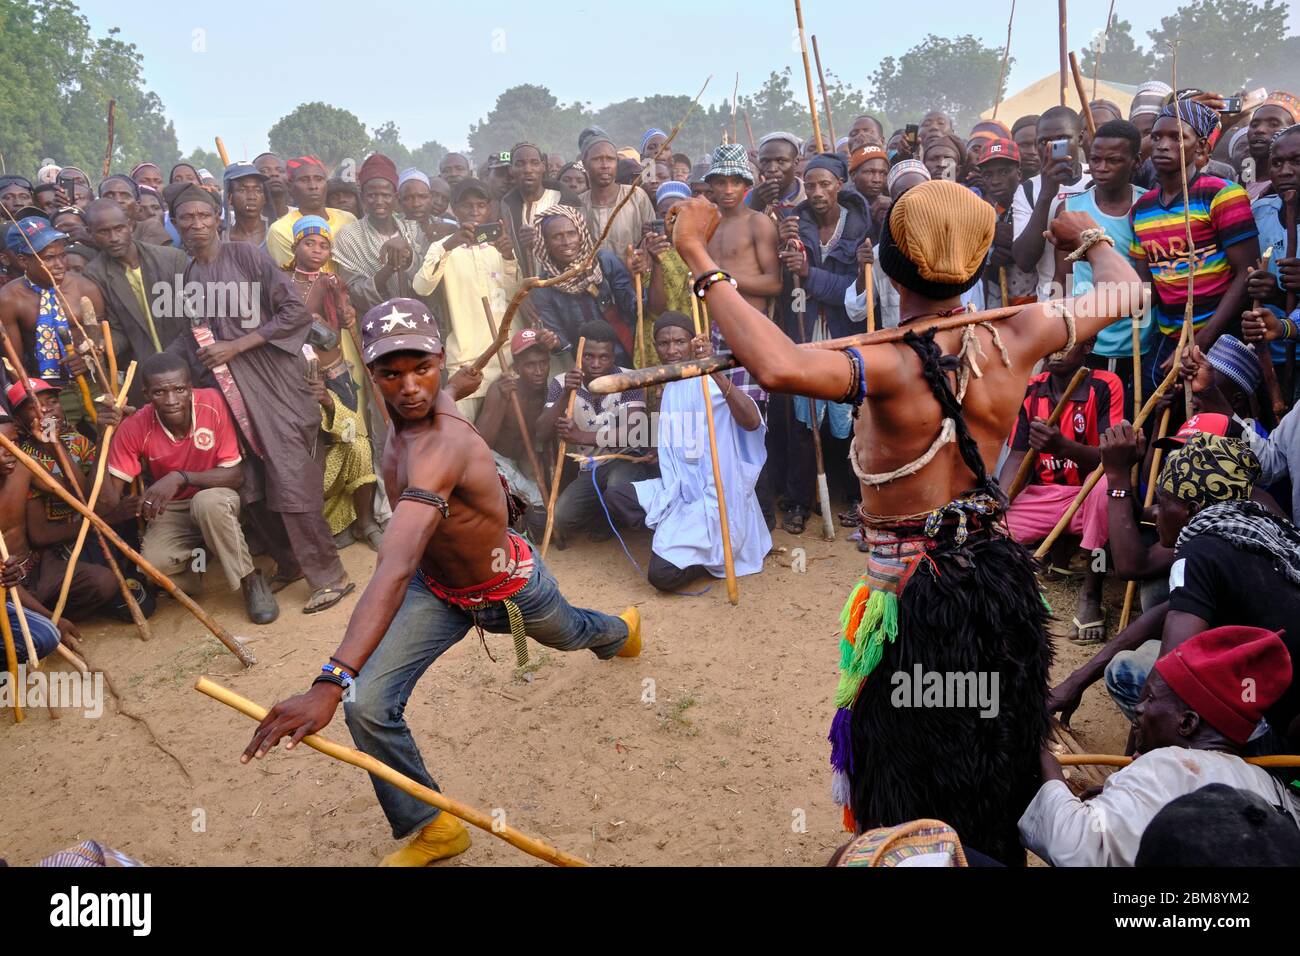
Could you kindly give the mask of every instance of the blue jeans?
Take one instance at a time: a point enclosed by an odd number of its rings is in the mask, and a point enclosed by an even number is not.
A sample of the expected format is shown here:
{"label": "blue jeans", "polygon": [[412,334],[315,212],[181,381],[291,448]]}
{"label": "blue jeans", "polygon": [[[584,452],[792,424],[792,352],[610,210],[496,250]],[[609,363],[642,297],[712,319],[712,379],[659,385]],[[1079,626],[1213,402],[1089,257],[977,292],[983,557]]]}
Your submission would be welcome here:
{"label": "blue jeans", "polygon": [[[54,652],[60,641],[61,635],[56,625],[48,618],[25,607],[24,612],[38,658],[42,659]],[[27,663],[26,645],[22,634],[17,611],[12,603],[5,603],[14,639],[17,663]],[[8,668],[8,659],[0,643],[0,657]]]}
{"label": "blue jeans", "polygon": [[[466,635],[476,622],[486,631],[497,634],[511,633],[505,606],[497,602],[470,614],[435,597],[418,574],[410,581],[402,604],[380,644],[362,668],[344,709],[347,725],[357,748],[432,789],[439,789],[427,769],[402,714],[417,681],[434,661]],[[563,597],[553,576],[534,552],[535,569],[529,583],[511,599],[522,612],[527,635],[542,645],[562,651],[590,650],[603,660],[615,656],[628,639],[628,627],[620,618],[572,606]],[[441,811],[372,776],[372,783],[395,838],[402,838],[426,826]]]}
{"label": "blue jeans", "polygon": [[1148,676],[1159,656],[1161,644],[1159,640],[1154,639],[1145,642],[1136,650],[1118,652],[1106,667],[1104,678],[1106,687],[1116,705],[1130,722],[1136,722],[1134,708],[1140,699]]}

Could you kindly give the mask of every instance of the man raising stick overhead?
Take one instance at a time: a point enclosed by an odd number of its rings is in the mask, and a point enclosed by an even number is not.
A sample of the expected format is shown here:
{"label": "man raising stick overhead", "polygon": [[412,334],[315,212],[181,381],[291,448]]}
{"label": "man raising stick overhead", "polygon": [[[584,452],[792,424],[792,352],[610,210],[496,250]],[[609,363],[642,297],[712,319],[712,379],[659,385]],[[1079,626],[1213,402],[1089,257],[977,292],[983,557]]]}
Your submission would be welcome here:
{"label": "man raising stick overhead", "polygon": [[[1133,270],[1086,213],[1063,213],[1050,227],[1057,246],[1088,257],[1100,295],[1070,301],[1030,305],[1001,323],[909,335],[901,342],[838,351],[801,349],[743,299],[709,254],[706,240],[719,215],[711,203],[695,199],[679,204],[672,238],[734,353],[765,389],[858,405],[850,459],[861,481],[863,534],[871,549],[869,569],[843,611],[842,671],[831,735],[836,800],[852,809],[845,822],[860,830],[929,816],[952,824],[966,843],[1005,862],[1022,861],[1016,818],[1037,791],[1040,747],[1049,729],[1044,708],[1051,651],[1044,627],[1047,616],[1029,553],[1009,537],[1000,518],[1006,500],[989,472],[1014,421],[1032,370],[1038,359],[1089,338],[1116,316],[1135,312],[1140,294]],[[901,325],[925,328],[933,318],[961,311],[960,295],[977,282],[994,232],[995,211],[966,188],[951,182],[929,182],[907,191],[891,209],[878,250],[883,268],[899,291]],[[981,709],[970,697],[909,710],[922,694],[899,685],[936,672],[950,688],[955,677],[997,679],[997,704]]]}
{"label": "man raising stick overhead", "polygon": [[[433,662],[473,628],[498,634],[521,630],[543,645],[564,651],[588,649],[602,659],[638,656],[641,646],[639,614],[632,606],[617,617],[568,605],[554,579],[525,539],[509,529],[516,505],[497,469],[490,448],[441,389],[443,346],[430,312],[414,299],[392,299],[372,309],[363,319],[364,359],[387,404],[394,427],[384,451],[383,478],[395,509],[380,549],[376,571],[357,604],[341,644],[307,692],[277,704],[262,722],[240,760],[261,757],[286,735],[291,747],[328,724],[349,687],[354,690],[344,708],[349,729],[358,748],[428,787],[436,789],[402,715],[416,680]],[[373,777],[377,796],[397,839],[419,832],[410,845],[384,858],[383,866],[421,866],[465,851],[471,840],[458,820]]]}

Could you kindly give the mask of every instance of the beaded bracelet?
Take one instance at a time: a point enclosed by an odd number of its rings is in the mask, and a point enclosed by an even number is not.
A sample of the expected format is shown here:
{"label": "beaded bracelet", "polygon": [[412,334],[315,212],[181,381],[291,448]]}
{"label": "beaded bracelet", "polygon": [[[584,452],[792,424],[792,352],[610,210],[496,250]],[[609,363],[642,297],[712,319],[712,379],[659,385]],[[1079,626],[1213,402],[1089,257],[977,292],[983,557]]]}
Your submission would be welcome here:
{"label": "beaded bracelet", "polygon": [[703,299],[710,288],[719,281],[726,281],[734,288],[738,288],[736,280],[729,274],[722,270],[714,270],[696,279],[693,284],[693,292],[698,298]]}
{"label": "beaded bracelet", "polygon": [[1287,318],[1280,319],[1283,331],[1282,336],[1282,340],[1289,340],[1296,337],[1297,326],[1293,321]]}
{"label": "beaded bracelet", "polygon": [[312,685],[323,682],[333,683],[347,691],[354,683],[354,676],[336,665],[328,664],[322,666],[320,675],[314,680]]}

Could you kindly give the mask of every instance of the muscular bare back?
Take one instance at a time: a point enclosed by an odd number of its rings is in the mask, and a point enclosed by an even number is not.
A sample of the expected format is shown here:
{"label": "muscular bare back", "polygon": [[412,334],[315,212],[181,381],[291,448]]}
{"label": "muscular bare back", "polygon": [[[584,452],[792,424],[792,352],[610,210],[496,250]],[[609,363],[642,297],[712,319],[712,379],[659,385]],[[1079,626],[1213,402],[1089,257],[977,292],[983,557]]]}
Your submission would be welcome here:
{"label": "muscular bare back", "polygon": [[[425,548],[419,565],[430,577],[448,588],[466,588],[480,584],[502,571],[500,556],[507,553],[507,506],[494,459],[487,443],[459,413],[450,397],[440,391],[433,419],[394,429],[383,453],[382,468],[387,496],[396,505],[402,492],[411,487],[444,496],[449,506],[448,516],[440,521]],[[405,507],[431,507],[412,502]]]}

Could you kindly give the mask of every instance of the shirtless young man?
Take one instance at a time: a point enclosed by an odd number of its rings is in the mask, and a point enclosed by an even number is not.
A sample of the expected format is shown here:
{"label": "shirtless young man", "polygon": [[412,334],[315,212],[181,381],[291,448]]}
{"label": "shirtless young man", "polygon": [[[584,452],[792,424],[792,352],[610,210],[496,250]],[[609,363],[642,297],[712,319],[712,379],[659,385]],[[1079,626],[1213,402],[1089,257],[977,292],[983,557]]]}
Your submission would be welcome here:
{"label": "shirtless young man", "polygon": [[[380,304],[363,318],[364,359],[387,404],[394,427],[384,451],[383,478],[395,509],[381,546],[375,573],[358,602],[339,647],[306,693],[278,703],[261,723],[240,760],[263,757],[285,735],[291,747],[328,724],[350,685],[344,716],[358,748],[436,790],[402,714],[419,675],[475,626],[492,633],[511,633],[510,613],[522,618],[522,629],[537,642],[563,652],[588,649],[602,659],[638,656],[641,646],[639,613],[631,607],[617,617],[568,605],[549,571],[523,538],[509,530],[511,504],[487,443],[458,412],[452,398],[439,389],[445,357],[434,319],[418,301],[398,298]],[[371,779],[395,838],[418,834],[408,846],[384,858],[383,865],[418,866],[465,851],[470,837],[459,821],[377,779]]]}
{"label": "shirtless young man", "polygon": [[[99,316],[106,312],[100,289],[92,282],[67,270],[68,235],[55,230],[44,218],[28,217],[5,229],[6,246],[23,271],[22,277],[0,287],[0,320],[8,337],[18,350],[28,374],[44,380],[62,382],[86,370],[80,355],[66,353],[56,331],[69,325],[65,309],[72,309],[77,318],[81,319],[81,301],[83,296],[90,300]],[[55,284],[63,295],[55,294]]]}
{"label": "shirtless young man", "polygon": [[736,279],[740,293],[751,306],[765,313],[770,298],[779,295],[782,289],[782,274],[778,256],[776,227],[768,216],[745,205],[745,194],[755,183],[748,165],[746,151],[741,144],[723,144],[716,149],[706,179],[721,219],[708,246],[709,256]]}
{"label": "shirtless young man", "polygon": [[[1049,729],[1045,706],[1051,650],[1031,555],[1009,537],[999,517],[1006,499],[988,472],[1013,424],[1035,362],[1141,308],[1137,276],[1125,258],[1104,242],[1088,214],[1065,212],[1050,226],[1055,243],[1068,251],[1084,247],[1099,292],[1063,303],[1040,303],[996,324],[910,336],[902,342],[839,351],[799,349],[723,279],[705,289],[711,316],[734,346],[734,352],[765,389],[860,405],[851,460],[862,482],[864,536],[872,548],[870,567],[846,606],[841,676],[831,734],[836,800],[847,805],[846,823],[858,830],[930,816],[948,822],[968,844],[1006,863],[1023,862],[1016,822],[1039,786],[1039,751]],[[939,313],[960,309],[960,295],[977,281],[995,229],[993,208],[957,183],[931,182],[909,189],[892,208],[878,251],[884,269],[899,290],[901,322],[925,328]],[[941,706],[913,707],[921,688],[900,697],[899,680],[920,680],[916,672],[984,676],[998,688],[995,705],[983,708],[968,698]],[[718,270],[706,241],[719,216],[710,204],[695,198],[679,205],[672,238],[679,253],[697,277]],[[939,363],[943,354],[963,356],[958,363]]]}

